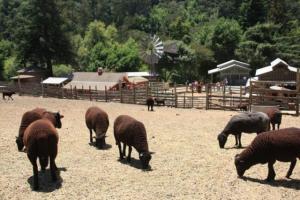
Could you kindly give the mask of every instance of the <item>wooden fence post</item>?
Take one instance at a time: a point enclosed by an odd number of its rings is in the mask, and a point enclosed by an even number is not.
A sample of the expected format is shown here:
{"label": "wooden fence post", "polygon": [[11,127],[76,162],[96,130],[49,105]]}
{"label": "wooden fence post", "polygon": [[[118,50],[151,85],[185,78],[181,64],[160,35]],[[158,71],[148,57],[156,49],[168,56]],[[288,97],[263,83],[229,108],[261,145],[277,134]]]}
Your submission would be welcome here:
{"label": "wooden fence post", "polygon": [[223,108],[225,111],[226,101],[225,95],[226,93],[226,85],[224,85],[223,92]]}
{"label": "wooden fence post", "polygon": [[19,95],[20,97],[22,92],[21,89],[21,84],[20,79],[20,75],[18,75],[18,85],[19,91]]}
{"label": "wooden fence post", "polygon": [[107,88],[107,86],[105,86],[105,101],[108,102]]}
{"label": "wooden fence post", "polygon": [[95,94],[96,92],[95,100],[98,101],[99,97],[98,90],[97,89],[97,85],[95,85]]}
{"label": "wooden fence post", "polygon": [[298,67],[297,72],[297,78],[296,85],[297,83],[296,88],[297,86],[296,91],[297,91],[296,96],[296,116],[299,116],[299,111],[300,95],[300,70]]}
{"label": "wooden fence post", "polygon": [[210,100],[209,102],[210,98],[209,89],[209,84],[207,84],[205,85],[206,99],[206,107],[205,105],[207,111],[210,107],[209,103],[210,105]]}
{"label": "wooden fence post", "polygon": [[64,84],[62,83],[61,91],[62,95],[62,99],[64,99]]}
{"label": "wooden fence post", "polygon": [[242,86],[240,86],[240,106],[242,103]]}
{"label": "wooden fence post", "polygon": [[91,102],[92,100],[91,87],[92,86],[89,86],[89,96]]}
{"label": "wooden fence post", "polygon": [[120,103],[123,103],[123,101],[122,98],[123,100],[122,93],[122,85],[121,81],[119,81],[119,85],[120,99]]}
{"label": "wooden fence post", "polygon": [[134,84],[133,87],[133,93],[134,97],[133,95],[134,100],[134,104],[136,104],[136,89]]}
{"label": "wooden fence post", "polygon": [[252,98],[252,94],[253,90],[252,92],[253,88],[252,81],[250,80],[249,96],[249,111],[252,111],[252,103],[253,105]]}
{"label": "wooden fence post", "polygon": [[184,108],[186,108],[186,94],[184,92]]}
{"label": "wooden fence post", "polygon": [[72,85],[70,85],[71,93],[71,97],[73,100],[73,90]]}
{"label": "wooden fence post", "polygon": [[[194,106],[194,102],[193,104],[194,98],[194,90],[192,90],[192,102],[190,103],[192,103],[191,107],[193,108]],[[202,87],[202,86],[201,85],[201,87]]]}
{"label": "wooden fence post", "polygon": [[177,108],[177,91],[176,86],[177,88],[176,83],[175,81],[174,85],[174,89],[175,101],[175,108]]}
{"label": "wooden fence post", "polygon": [[44,97],[44,89],[43,82],[43,78],[41,78],[41,85],[42,93],[42,97]]}
{"label": "wooden fence post", "polygon": [[74,87],[75,93],[75,99],[77,99],[77,90],[76,86]]}

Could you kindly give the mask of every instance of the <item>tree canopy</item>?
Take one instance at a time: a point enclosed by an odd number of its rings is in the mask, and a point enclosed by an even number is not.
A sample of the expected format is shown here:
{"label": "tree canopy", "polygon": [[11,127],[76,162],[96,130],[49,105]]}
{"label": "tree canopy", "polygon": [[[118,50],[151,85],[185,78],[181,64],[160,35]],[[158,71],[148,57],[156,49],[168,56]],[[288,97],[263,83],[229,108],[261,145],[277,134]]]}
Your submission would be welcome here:
{"label": "tree canopy", "polygon": [[163,79],[173,81],[184,81],[192,79],[205,80],[207,76],[207,70],[214,68],[217,64],[232,59],[237,59],[250,63],[252,70],[268,65],[270,61],[278,57],[282,58],[295,67],[299,67],[300,55],[299,31],[300,9],[300,0],[295,0],[174,0],[126,0],[63,0],[0,0],[0,79],[6,78],[15,73],[16,69],[24,66],[37,65],[48,69],[51,75],[54,64],[56,72],[60,75],[69,70],[94,71],[99,67],[115,71],[134,71],[147,70],[147,66],[141,58],[141,45],[144,39],[154,34],[158,35],[165,44],[172,42],[177,44],[178,50],[178,55],[164,54],[156,67]]}

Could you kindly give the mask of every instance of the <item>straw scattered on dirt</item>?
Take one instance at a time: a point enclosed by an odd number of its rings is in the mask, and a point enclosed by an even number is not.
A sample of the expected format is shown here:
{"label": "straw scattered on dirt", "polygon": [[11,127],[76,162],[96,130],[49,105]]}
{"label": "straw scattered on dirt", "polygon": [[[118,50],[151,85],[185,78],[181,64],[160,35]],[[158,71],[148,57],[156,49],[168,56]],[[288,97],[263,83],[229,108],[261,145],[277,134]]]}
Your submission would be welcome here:
{"label": "straw scattered on dirt", "polygon": [[[20,97],[16,96],[14,101],[0,101],[0,199],[297,199],[300,195],[300,167],[297,163],[291,180],[284,178],[290,163],[275,163],[275,170],[277,174],[276,179],[271,185],[263,181],[267,175],[267,165],[256,165],[245,173],[247,180],[238,179],[233,161],[234,155],[242,150],[233,148],[223,150],[219,149],[217,141],[217,134],[222,130],[229,119],[235,112],[222,111],[186,110],[163,107],[155,108],[155,112],[147,112],[145,106],[95,102],[46,98]],[[41,189],[39,192],[32,191],[31,186],[33,179],[32,167],[25,153],[17,151],[15,140],[18,130],[22,114],[26,111],[36,107],[44,107],[51,111],[59,111],[65,115],[62,129],[59,129],[59,150],[56,162],[60,170],[60,181],[56,183],[51,183],[50,173],[48,169],[45,174],[39,173],[39,177]],[[156,152],[151,161],[152,171],[141,171],[137,154],[134,149],[132,164],[118,162],[118,150],[113,137],[113,121],[119,114],[128,114],[143,122],[147,130],[150,150]],[[85,125],[84,116],[86,109],[95,104],[108,112],[110,120],[107,142],[112,147],[104,151],[98,150],[88,144],[89,140],[88,130]],[[282,127],[300,126],[300,118],[284,115]],[[242,134],[242,143],[245,147],[251,142],[255,135]],[[234,137],[230,136],[225,147],[234,147]]]}

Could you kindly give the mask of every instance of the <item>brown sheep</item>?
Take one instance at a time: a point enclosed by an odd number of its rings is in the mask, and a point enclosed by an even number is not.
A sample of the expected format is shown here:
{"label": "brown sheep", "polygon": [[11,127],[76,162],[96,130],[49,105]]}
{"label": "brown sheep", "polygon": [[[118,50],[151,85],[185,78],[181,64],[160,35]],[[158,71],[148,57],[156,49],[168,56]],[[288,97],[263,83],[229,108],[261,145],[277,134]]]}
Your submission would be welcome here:
{"label": "brown sheep", "polygon": [[[121,116],[117,117],[114,123],[114,136],[116,141],[116,145],[118,145],[120,157],[121,161],[123,158],[123,156],[126,156],[126,145],[130,146],[129,147],[129,150],[127,160],[130,163],[131,159],[132,146],[136,149],[139,154],[139,158],[141,162],[144,169],[149,167],[149,163],[151,159],[151,152],[149,152],[146,131],[143,123],[138,121],[135,119],[129,116],[125,115],[119,115]],[[121,150],[121,141],[123,144],[123,153]]]}
{"label": "brown sheep", "polygon": [[12,97],[13,94],[17,94],[15,92],[11,91],[3,91],[3,95],[1,96],[3,96],[3,100],[6,100],[5,96],[8,96],[8,101],[9,99],[14,100]]}
{"label": "brown sheep", "polygon": [[273,108],[268,108],[268,109],[264,111],[269,117],[270,119],[270,123],[272,126],[272,130],[275,130],[275,126],[277,123],[277,129],[279,129],[282,119],[282,115],[281,111],[277,108],[271,107]]}
{"label": "brown sheep", "polygon": [[90,141],[91,145],[93,142],[92,131],[93,129],[96,135],[96,147],[101,149],[104,148],[106,143],[105,142],[106,133],[109,126],[109,121],[107,113],[101,109],[97,107],[90,107],[86,112],[85,117],[86,125],[90,132]]}
{"label": "brown sheep", "polygon": [[150,98],[147,98],[146,103],[148,107],[148,112],[150,109],[151,107],[151,111],[153,111],[154,101],[155,100],[151,97],[148,97]]}
{"label": "brown sheep", "polygon": [[258,134],[265,131],[269,130],[269,118],[265,113],[259,112],[254,112],[252,113],[241,113],[237,115],[234,115],[227,124],[223,131],[218,135],[218,139],[220,148],[224,148],[226,142],[229,135],[230,134],[235,135],[236,144],[235,144],[238,148],[242,147],[241,140],[241,136],[242,132],[249,133],[256,133]]}
{"label": "brown sheep", "polygon": [[61,120],[64,116],[59,113],[60,112],[55,113],[46,111],[46,109],[42,108],[36,108],[32,110],[24,113],[22,117],[21,123],[19,129],[19,133],[16,139],[17,146],[19,151],[23,151],[22,150],[24,146],[23,142],[23,138],[24,132],[29,125],[33,122],[39,119],[46,118],[52,121],[56,128],[61,128]]}
{"label": "brown sheep", "polygon": [[55,159],[57,155],[58,134],[53,124],[50,120],[46,119],[39,119],[39,120],[32,122],[26,129],[24,133],[23,141],[25,146],[27,150],[27,155],[33,167],[34,179],[34,185],[33,190],[39,190],[38,173],[37,158],[39,158],[42,171],[44,171],[48,164],[48,159],[50,156],[50,169],[53,182],[57,180],[56,172],[57,168],[55,163]]}
{"label": "brown sheep", "polygon": [[290,167],[286,175],[288,179],[291,175],[296,163],[296,158],[300,158],[300,128],[285,128],[287,129],[276,130],[263,133],[259,135],[252,141],[251,145],[246,148],[242,153],[235,156],[235,164],[238,176],[241,177],[243,176],[245,171],[255,164],[263,164],[268,163],[268,175],[266,180],[269,181],[274,180],[276,174],[275,173],[273,166],[276,161],[287,162],[291,162]]}

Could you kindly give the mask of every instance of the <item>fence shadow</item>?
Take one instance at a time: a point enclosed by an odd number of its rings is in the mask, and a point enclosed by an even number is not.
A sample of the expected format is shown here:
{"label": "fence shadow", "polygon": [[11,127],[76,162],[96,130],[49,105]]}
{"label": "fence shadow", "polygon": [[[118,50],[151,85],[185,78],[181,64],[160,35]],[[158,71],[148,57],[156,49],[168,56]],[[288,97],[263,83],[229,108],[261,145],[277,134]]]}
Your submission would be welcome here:
{"label": "fence shadow", "polygon": [[[53,191],[58,189],[61,188],[63,180],[59,173],[62,171],[67,171],[67,169],[63,167],[58,169],[56,173],[57,175],[57,181],[55,182],[52,181],[50,169],[49,168],[44,171],[46,172],[42,172],[40,170],[38,174],[39,184],[39,190],[36,191],[46,193],[53,192]],[[33,190],[34,183],[34,179],[33,174],[32,176],[28,178],[27,182],[29,183],[32,190]]]}

